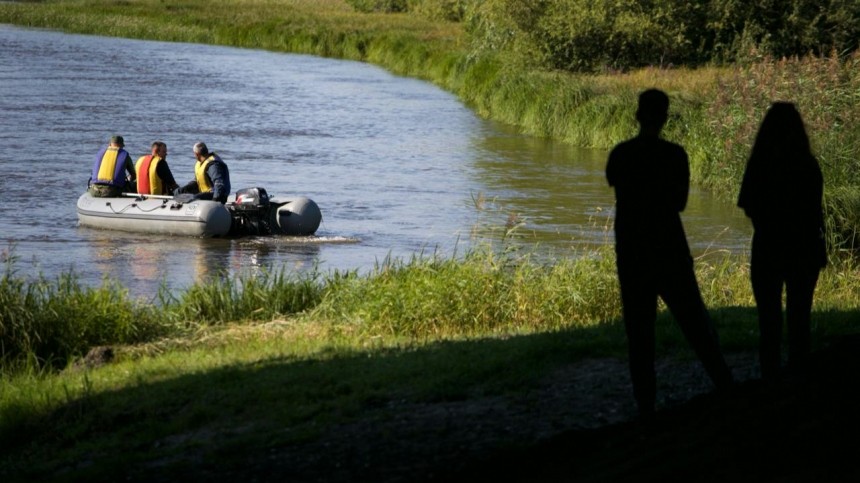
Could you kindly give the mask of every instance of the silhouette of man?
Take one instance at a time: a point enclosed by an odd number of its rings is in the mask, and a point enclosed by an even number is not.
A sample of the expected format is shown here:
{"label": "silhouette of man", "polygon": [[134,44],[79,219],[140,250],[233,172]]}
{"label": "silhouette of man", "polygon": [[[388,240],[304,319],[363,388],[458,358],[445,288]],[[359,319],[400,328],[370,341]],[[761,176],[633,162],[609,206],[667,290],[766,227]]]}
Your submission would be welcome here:
{"label": "silhouette of man", "polygon": [[641,415],[648,416],[653,413],[656,399],[655,356],[655,324],[658,296],[663,299],[712,380],[719,389],[729,386],[732,381],[731,373],[720,352],[717,338],[701,296],[693,268],[693,263],[680,216],[686,205],[689,189],[689,168],[687,154],[681,146],[661,139],[659,135],[668,117],[669,98],[661,90],[651,89],[640,93],[636,118],[640,125],[638,136],[617,145],[610,153],[606,170],[608,184],[615,188],[616,200],[615,230],[617,265],[628,345],[630,370],[635,398]]}

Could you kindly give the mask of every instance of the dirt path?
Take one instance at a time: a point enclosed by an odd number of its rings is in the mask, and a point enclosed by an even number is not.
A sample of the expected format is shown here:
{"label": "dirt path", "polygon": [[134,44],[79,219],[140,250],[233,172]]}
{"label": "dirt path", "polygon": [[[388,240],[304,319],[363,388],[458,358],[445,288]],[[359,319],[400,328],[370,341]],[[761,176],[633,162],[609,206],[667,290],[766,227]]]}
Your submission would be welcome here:
{"label": "dirt path", "polygon": [[[334,428],[308,442],[275,449],[263,460],[255,459],[239,474],[211,475],[217,479],[253,476],[261,480],[322,482],[359,481],[388,482],[447,481],[477,462],[488,459],[501,452],[522,450],[572,431],[592,430],[634,420],[635,410],[626,362],[614,359],[592,359],[559,369],[526,393],[423,404],[392,401],[370,413],[372,417]],[[658,365],[658,406],[663,409],[675,407],[694,397],[711,391],[710,383],[697,361],[663,360]],[[755,376],[756,364],[751,354],[738,354],[728,358],[737,379],[743,381]]]}
{"label": "dirt path", "polygon": [[501,451],[490,457],[468,463],[466,469],[454,469],[444,481],[518,481],[541,482],[573,481],[582,482],[609,481],[616,482],[671,481],[756,482],[860,482],[860,410],[860,375],[860,335],[841,339],[815,355],[807,373],[767,385],[758,380],[743,381],[729,394],[700,396],[659,412],[654,421],[617,424],[591,430],[567,431],[524,449]]}
{"label": "dirt path", "polygon": [[[526,392],[420,404],[388,399],[366,410],[353,422],[310,433],[305,441],[268,448],[264,454],[250,448],[238,459],[231,457],[229,467],[211,467],[184,454],[188,479],[171,471],[171,481],[186,479],[211,483],[225,481],[356,482],[456,482],[491,481],[554,482],[711,481],[715,482],[860,481],[860,383],[860,336],[842,338],[815,354],[807,374],[767,386],[758,381],[754,354],[735,354],[727,358],[739,383],[732,392],[716,395],[697,361],[663,360],[658,365],[658,411],[654,421],[637,421],[625,362],[613,359],[593,359],[566,366],[533,385]],[[157,481],[157,475],[147,472],[143,481]],[[230,447],[231,455],[242,454],[242,447]]]}

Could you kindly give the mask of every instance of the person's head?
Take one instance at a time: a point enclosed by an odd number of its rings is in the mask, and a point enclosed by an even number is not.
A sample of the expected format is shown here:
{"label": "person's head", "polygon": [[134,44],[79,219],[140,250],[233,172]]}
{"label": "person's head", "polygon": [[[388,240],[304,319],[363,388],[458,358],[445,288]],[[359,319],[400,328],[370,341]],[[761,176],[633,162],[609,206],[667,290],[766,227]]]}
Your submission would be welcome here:
{"label": "person's head", "polygon": [[165,159],[167,155],[167,148],[166,143],[159,141],[154,141],[151,146],[151,154],[156,155],[163,159]]}
{"label": "person's head", "polygon": [[663,126],[668,118],[669,98],[663,91],[656,89],[649,89],[639,94],[638,107],[636,113],[636,118],[643,129],[655,130],[659,131]]}
{"label": "person's head", "polygon": [[194,143],[193,150],[195,156],[198,160],[202,160],[207,158],[209,154],[209,150],[205,143],[201,142]]}
{"label": "person's head", "polygon": [[809,140],[800,113],[792,102],[774,102],[764,115],[753,145],[753,154],[784,158],[786,162],[795,159],[800,159],[800,155],[810,155],[812,151],[809,144]]}
{"label": "person's head", "polygon": [[110,138],[109,143],[110,147],[116,147],[120,148],[124,147],[124,140],[122,136],[118,135],[115,135]]}

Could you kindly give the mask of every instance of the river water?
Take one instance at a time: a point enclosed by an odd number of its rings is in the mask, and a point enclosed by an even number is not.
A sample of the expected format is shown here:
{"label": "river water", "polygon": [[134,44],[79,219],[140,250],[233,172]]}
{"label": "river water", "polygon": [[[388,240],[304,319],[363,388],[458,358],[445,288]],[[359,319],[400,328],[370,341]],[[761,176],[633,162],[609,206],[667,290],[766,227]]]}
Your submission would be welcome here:
{"label": "river water", "polygon": [[[255,50],[74,35],[0,25],[0,258],[15,258],[12,267],[20,276],[52,278],[72,271],[84,285],[98,286],[106,276],[118,280],[135,296],[152,297],[161,285],[178,290],[213,277],[276,269],[295,271],[368,270],[389,258],[404,260],[416,255],[462,253],[479,243],[505,244],[547,259],[575,256],[588,246],[611,242],[612,193],[603,177],[606,153],[525,136],[503,126],[480,119],[450,94],[426,82],[396,76],[369,64]],[[74,202],[85,189],[94,155],[114,133],[123,135],[133,158],[146,154],[152,140],[168,143],[168,161],[180,185],[193,178],[192,144],[202,139],[229,164],[233,189],[260,186],[276,197],[308,196],[319,204],[324,218],[316,237],[308,239],[284,238],[203,239],[102,231],[78,226]],[[684,219],[694,252],[746,249],[751,228],[738,209],[694,189]]]}

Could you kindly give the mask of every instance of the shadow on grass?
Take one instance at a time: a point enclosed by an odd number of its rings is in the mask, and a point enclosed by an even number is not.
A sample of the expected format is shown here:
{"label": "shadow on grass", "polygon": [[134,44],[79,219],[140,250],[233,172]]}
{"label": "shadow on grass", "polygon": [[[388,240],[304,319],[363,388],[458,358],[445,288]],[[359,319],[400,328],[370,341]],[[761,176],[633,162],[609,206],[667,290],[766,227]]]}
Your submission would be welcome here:
{"label": "shadow on grass", "polygon": [[[804,449],[814,442],[816,458],[822,458],[827,442],[848,442],[821,434],[839,422],[858,430],[836,385],[842,376],[856,379],[859,351],[845,353],[836,367],[815,366],[815,374],[827,376],[771,391],[749,384],[727,399],[703,397],[661,414],[649,430],[628,422],[633,408],[623,356],[625,346],[622,325],[617,322],[600,327],[506,338],[445,342],[407,348],[347,353],[334,349],[311,360],[276,358],[173,377],[170,372],[128,384],[120,389],[69,401],[50,414],[2,422],[0,473],[3,480],[173,481],[179,479],[289,481],[416,481],[518,476],[523,480],[615,479],[635,479],[635,475],[659,477],[677,473],[697,476],[700,469],[714,469],[716,477],[737,475],[732,468],[747,468],[756,455],[775,454],[792,441]],[[569,430],[591,426],[563,416],[571,411],[565,398],[581,390],[595,391],[592,411],[626,406],[601,428]],[[722,333],[746,333],[755,309],[729,308],[712,312]],[[847,326],[860,327],[860,312],[816,313],[820,332],[849,332]],[[565,370],[590,359],[610,361],[592,367],[592,386],[564,387]],[[686,346],[665,316],[659,321],[664,354]],[[747,350],[756,340],[732,335],[733,347]],[[857,402],[857,388],[846,393],[850,402]],[[833,330],[831,324],[846,324],[846,329]],[[834,459],[845,452],[832,447]],[[776,445],[771,452],[761,450],[767,444]],[[556,417],[562,427],[549,424]]]}
{"label": "shadow on grass", "polygon": [[[189,374],[178,369],[157,369],[117,390],[73,399],[47,415],[34,415],[25,408],[5,411],[20,417],[18,421],[5,420],[0,427],[0,479],[9,479],[171,480],[188,477],[222,480],[272,472],[304,482],[306,470],[324,480],[330,463],[331,477],[345,481],[355,477],[375,480],[389,463],[371,469],[334,467],[340,463],[350,465],[349,445],[391,445],[396,450],[401,441],[387,439],[372,426],[419,411],[428,413],[420,425],[430,431],[447,431],[430,425],[437,407],[528,392],[539,378],[558,367],[589,357],[617,357],[623,349],[624,334],[618,322],[599,327],[557,333],[435,343],[402,348],[347,352],[335,347],[316,355],[313,359],[273,358]],[[326,441],[343,426],[356,431],[326,451]],[[414,434],[432,448],[434,434]],[[87,377],[95,380],[106,367],[87,372]]]}
{"label": "shadow on grass", "polygon": [[767,385],[758,380],[743,381],[730,393],[701,395],[682,405],[660,412],[653,421],[634,421],[590,430],[568,431],[527,447],[501,451],[486,459],[470,462],[465,469],[457,470],[446,476],[444,481],[496,480],[542,482],[569,481],[585,482],[600,481],[860,481],[858,434],[860,430],[860,388],[857,382],[860,366],[860,311],[827,311],[813,314],[817,321],[819,345],[807,370],[801,374],[787,375],[781,382]]}

